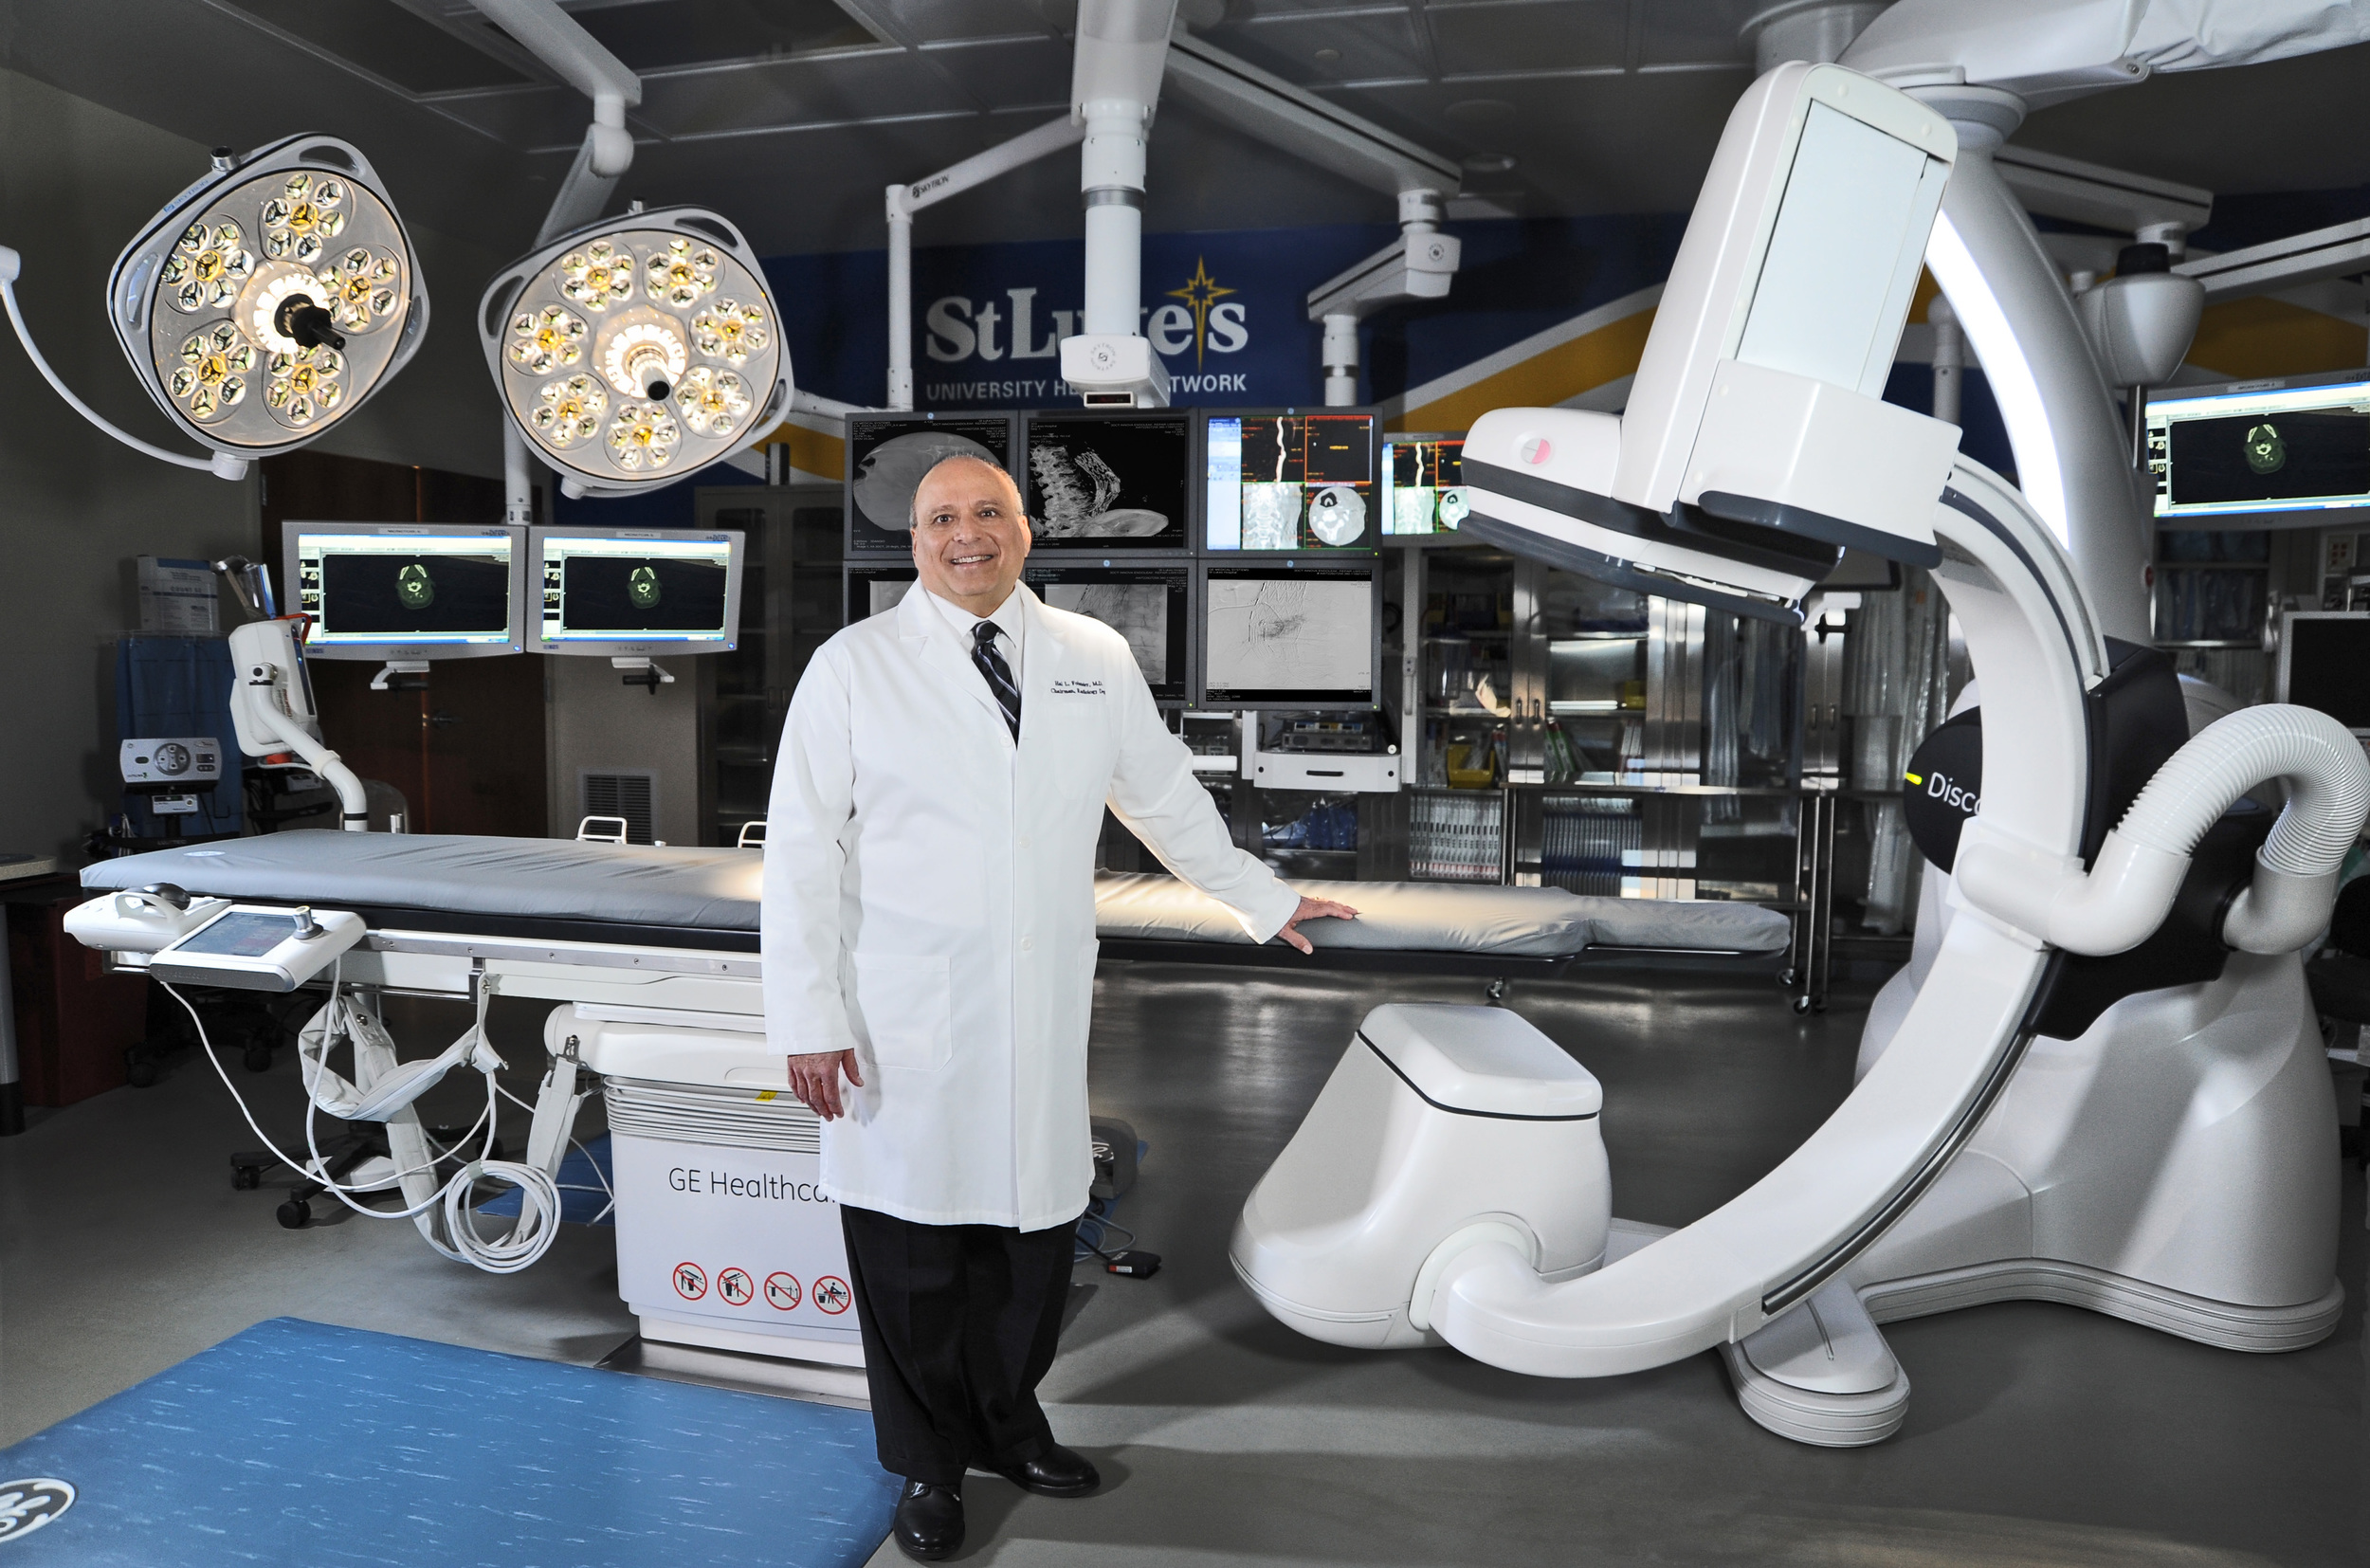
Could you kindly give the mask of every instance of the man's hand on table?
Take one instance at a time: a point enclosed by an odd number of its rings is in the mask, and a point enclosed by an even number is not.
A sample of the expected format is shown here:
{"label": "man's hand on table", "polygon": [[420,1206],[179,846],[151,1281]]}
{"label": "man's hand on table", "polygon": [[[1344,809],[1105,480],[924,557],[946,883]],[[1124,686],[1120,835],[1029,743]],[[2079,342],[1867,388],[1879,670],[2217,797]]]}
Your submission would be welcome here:
{"label": "man's hand on table", "polygon": [[845,1113],[840,1079],[843,1071],[850,1084],[862,1087],[864,1081],[854,1049],[787,1056],[788,1077],[792,1094],[824,1121],[835,1120]]}
{"label": "man's hand on table", "polygon": [[1322,918],[1356,919],[1358,912],[1351,906],[1337,902],[1302,896],[1296,912],[1285,924],[1278,934],[1282,939],[1304,954],[1313,954],[1313,944],[1297,928],[1302,921]]}

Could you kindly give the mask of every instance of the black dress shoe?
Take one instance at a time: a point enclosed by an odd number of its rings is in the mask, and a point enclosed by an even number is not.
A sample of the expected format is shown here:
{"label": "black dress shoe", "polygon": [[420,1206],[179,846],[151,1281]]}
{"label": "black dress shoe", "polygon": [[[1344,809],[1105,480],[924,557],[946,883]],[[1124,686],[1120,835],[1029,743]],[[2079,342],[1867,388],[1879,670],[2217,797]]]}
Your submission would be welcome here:
{"label": "black dress shoe", "polygon": [[965,1523],[959,1486],[949,1486],[907,1480],[895,1514],[893,1536],[906,1556],[921,1560],[940,1560],[959,1549],[964,1539]]}
{"label": "black dress shoe", "polygon": [[1058,1445],[1052,1445],[1041,1455],[1014,1468],[996,1468],[996,1472],[1024,1489],[1043,1496],[1066,1498],[1086,1495],[1099,1487],[1102,1479],[1094,1465],[1080,1454]]}

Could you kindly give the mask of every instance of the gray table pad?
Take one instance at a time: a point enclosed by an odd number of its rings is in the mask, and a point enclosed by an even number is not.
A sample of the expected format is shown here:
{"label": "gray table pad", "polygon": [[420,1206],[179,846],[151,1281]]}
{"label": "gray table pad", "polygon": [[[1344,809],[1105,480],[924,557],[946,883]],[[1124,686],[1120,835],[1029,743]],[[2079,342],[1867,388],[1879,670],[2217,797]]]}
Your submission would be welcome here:
{"label": "gray table pad", "polygon": [[[757,930],[762,857],[757,849],[626,846],[544,839],[295,831],[165,850],[96,863],[81,874],[84,887],[106,891],[168,882],[198,894],[343,906],[743,932]],[[1580,897],[1559,889],[1440,884],[1295,882],[1296,889],[1358,907],[1358,921],[1314,921],[1305,929],[1317,946],[1555,957],[1594,946],[1769,953],[1787,945],[1791,923],[1778,911],[1748,903]],[[1097,873],[1098,934],[1104,938],[1246,943],[1249,940],[1230,910],[1170,876]]]}

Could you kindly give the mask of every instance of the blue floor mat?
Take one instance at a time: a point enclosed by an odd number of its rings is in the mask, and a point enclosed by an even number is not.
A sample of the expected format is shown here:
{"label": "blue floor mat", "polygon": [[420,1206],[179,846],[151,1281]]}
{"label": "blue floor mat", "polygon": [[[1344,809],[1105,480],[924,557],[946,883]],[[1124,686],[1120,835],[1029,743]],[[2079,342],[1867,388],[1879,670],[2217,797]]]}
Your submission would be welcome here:
{"label": "blue floor mat", "polygon": [[[610,1194],[613,1191],[614,1180],[610,1134],[604,1131],[581,1146],[572,1144],[556,1176],[561,1201],[562,1221],[613,1226]],[[478,1213],[500,1217],[516,1217],[520,1211],[520,1196],[517,1188],[507,1188],[477,1209]]]}
{"label": "blue floor mat", "polygon": [[863,1563],[887,1536],[900,1484],[877,1466],[870,1416],[858,1411],[546,1362],[288,1319],[267,1321],[0,1453],[0,1492],[9,1478],[56,1477],[78,1488],[75,1504],[42,1526],[5,1542],[7,1568],[833,1568]]}

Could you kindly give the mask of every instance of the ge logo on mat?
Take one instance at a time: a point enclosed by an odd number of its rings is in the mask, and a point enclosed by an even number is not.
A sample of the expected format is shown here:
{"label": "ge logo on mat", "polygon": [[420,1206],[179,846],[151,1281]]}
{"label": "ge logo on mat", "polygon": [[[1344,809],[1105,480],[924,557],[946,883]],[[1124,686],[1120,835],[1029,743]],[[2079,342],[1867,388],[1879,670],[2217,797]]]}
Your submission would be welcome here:
{"label": "ge logo on mat", "polygon": [[70,1483],[51,1478],[32,1478],[0,1482],[0,1542],[21,1538],[58,1518],[76,1502],[77,1490]]}

